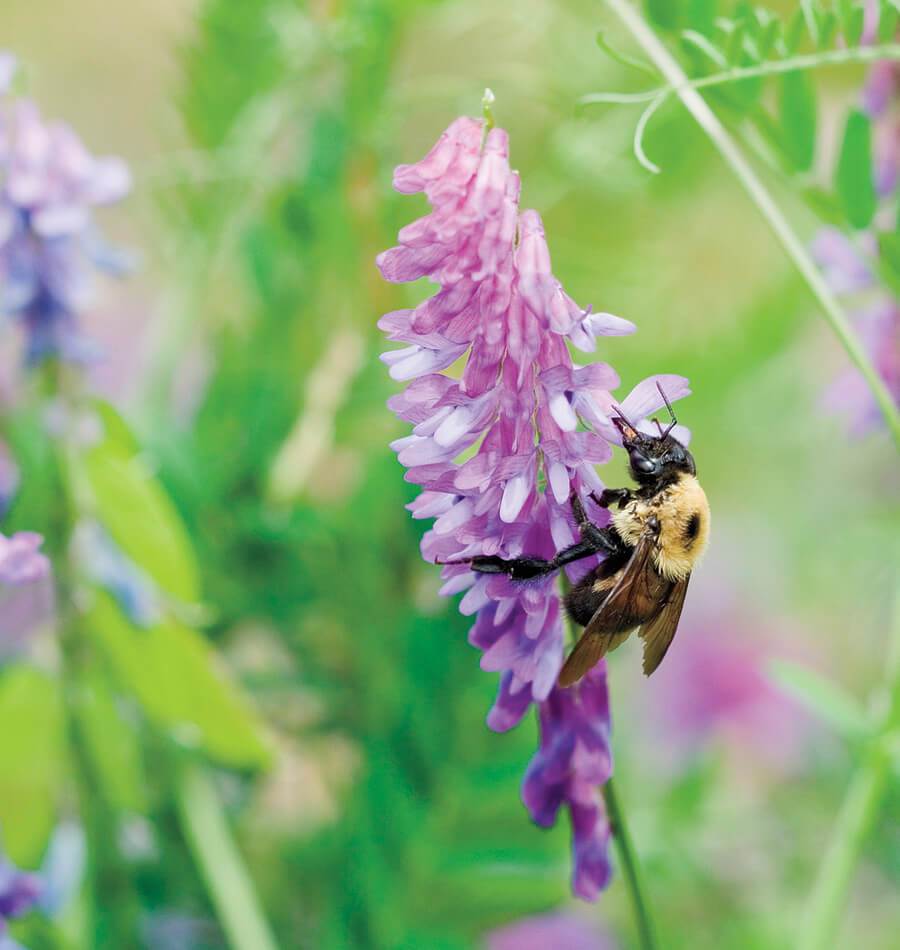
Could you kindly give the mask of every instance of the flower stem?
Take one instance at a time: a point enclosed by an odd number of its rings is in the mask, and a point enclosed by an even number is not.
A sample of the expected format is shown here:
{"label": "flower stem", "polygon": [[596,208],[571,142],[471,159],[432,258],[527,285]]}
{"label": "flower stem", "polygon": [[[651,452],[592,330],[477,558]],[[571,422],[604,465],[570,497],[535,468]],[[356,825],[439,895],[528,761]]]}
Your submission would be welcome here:
{"label": "flower stem", "polygon": [[230,832],[221,802],[203,767],[196,762],[183,762],[175,779],[175,796],[183,830],[200,869],[230,946],[234,950],[277,950],[277,945],[259,905],[250,877]]}
{"label": "flower stem", "polygon": [[721,123],[700,93],[692,87],[685,73],[638,11],[626,0],[606,0],[607,5],[612,9],[669,83],[674,87],[679,98],[709,138],[778,238],[784,249],[818,301],[825,317],[850,358],[865,379],[884,417],[896,444],[900,449],[900,412],[884,382],[875,369],[841,305],[815,264],[802,240],[796,234],[785,216],[737,144]]}
{"label": "flower stem", "polygon": [[638,930],[641,950],[654,950],[658,945],[649,903],[646,897],[637,856],[633,848],[623,812],[620,806],[616,792],[612,775],[604,786],[602,792],[613,837],[631,902]]}
{"label": "flower stem", "polygon": [[900,716],[900,594],[895,604],[892,636],[890,640],[884,681],[872,699],[873,737],[847,791],[829,844],[821,864],[802,919],[798,950],[824,950],[834,943],[846,898],[861,851],[881,808],[888,785],[891,768],[891,746],[896,743]]}

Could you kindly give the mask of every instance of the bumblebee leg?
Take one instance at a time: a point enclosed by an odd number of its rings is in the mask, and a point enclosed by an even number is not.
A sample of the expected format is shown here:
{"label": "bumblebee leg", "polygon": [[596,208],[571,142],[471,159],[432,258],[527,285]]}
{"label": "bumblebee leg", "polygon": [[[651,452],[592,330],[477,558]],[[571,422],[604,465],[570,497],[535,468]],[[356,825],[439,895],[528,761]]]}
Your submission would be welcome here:
{"label": "bumblebee leg", "polygon": [[593,491],[590,496],[599,507],[608,508],[616,502],[621,509],[631,498],[632,494],[631,489],[625,488],[619,489],[604,489],[602,493],[598,496]]}
{"label": "bumblebee leg", "polygon": [[[591,522],[585,511],[583,504],[579,496],[573,492],[570,498],[570,502],[583,542],[589,543],[594,549],[592,553],[618,554],[623,550],[623,542],[613,527],[601,528]],[[613,490],[619,492],[629,492],[628,489]],[[594,500],[600,502],[592,493]]]}
{"label": "bumblebee leg", "polygon": [[[568,563],[608,550],[608,542],[604,539],[599,545],[594,538],[585,538],[579,542],[556,554],[552,560],[529,557],[523,557],[512,559],[504,559],[495,555],[475,557],[467,560],[443,562],[436,563],[454,563],[467,564],[478,573],[505,574],[515,580],[524,580],[547,576]],[[593,528],[600,535],[604,534],[603,529]]]}

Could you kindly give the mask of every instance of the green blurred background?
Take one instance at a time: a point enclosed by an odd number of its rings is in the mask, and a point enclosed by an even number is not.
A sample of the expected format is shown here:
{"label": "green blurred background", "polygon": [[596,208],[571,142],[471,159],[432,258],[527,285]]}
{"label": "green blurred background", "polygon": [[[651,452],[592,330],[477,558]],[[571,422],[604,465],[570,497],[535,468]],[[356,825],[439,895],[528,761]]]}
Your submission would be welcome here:
{"label": "green blurred background", "polygon": [[[104,219],[111,234],[141,255],[136,275],[103,291],[89,324],[111,353],[93,380],[134,426],[195,547],[205,612],[201,624],[251,694],[273,750],[269,766],[216,778],[264,908],[282,947],[449,948],[480,946],[489,930],[529,914],[564,907],[597,922],[620,948],[636,945],[627,897],[618,878],[595,906],[575,908],[569,894],[567,828],[539,831],[519,804],[518,785],[537,738],[530,719],[509,735],[492,735],[483,723],[496,685],[466,642],[467,620],[437,595],[438,573],[418,559],[419,526],[401,507],[414,496],[386,443],[405,432],[383,404],[395,389],[376,355],[385,347],[375,324],[379,314],[422,298],[424,289],[383,285],[372,261],[425,205],[390,191],[392,167],[421,157],[454,116],[477,113],[485,85],[494,89],[496,121],[508,130],[524,201],[543,215],[556,273],[574,299],[635,321],[637,335],[601,341],[597,357],[614,364],[626,389],[651,372],[688,375],[695,394],[680,408],[713,510],[714,536],[666,667],[649,683],[640,678],[635,648],[625,646],[610,661],[616,768],[666,948],[789,947],[785,924],[799,915],[849,778],[854,751],[779,688],[773,669],[780,659],[816,669],[862,700],[882,675],[897,555],[896,457],[884,432],[857,439],[821,407],[822,392],[846,364],[807,291],[758,214],[682,108],[670,104],[651,125],[645,147],[664,173],[648,176],[630,151],[636,111],[623,105],[576,114],[575,100],[588,91],[642,88],[642,78],[604,56],[593,41],[600,27],[627,48],[601,4],[578,0],[499,4],[402,0],[139,0],[115,6],[95,0],[10,0],[1,14],[4,46],[16,52],[45,114],[70,120],[94,152],[122,154],[135,170],[135,194]],[[151,747],[141,813],[114,803],[97,819],[104,828],[144,828],[154,847],[108,857],[117,875],[96,908],[90,946],[216,947],[225,945],[163,786],[156,788]],[[890,950],[900,929],[900,792],[895,781],[855,878],[838,945]],[[840,117],[859,92],[863,68],[819,71],[819,146],[812,181],[831,167]],[[776,195],[805,240],[821,226],[787,181],[772,177]],[[27,946],[73,946],[48,927]],[[618,485],[625,471],[617,458],[605,480]]]}

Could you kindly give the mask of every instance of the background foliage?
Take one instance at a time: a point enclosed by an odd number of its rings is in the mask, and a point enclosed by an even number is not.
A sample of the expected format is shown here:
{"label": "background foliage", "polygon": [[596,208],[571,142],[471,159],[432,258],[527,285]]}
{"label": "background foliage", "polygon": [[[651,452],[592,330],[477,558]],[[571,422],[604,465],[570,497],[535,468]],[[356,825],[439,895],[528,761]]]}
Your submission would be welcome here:
{"label": "background foliage", "polygon": [[[715,541],[697,578],[670,666],[647,684],[627,647],[610,664],[617,770],[667,947],[787,947],[862,742],[835,733],[836,708],[857,709],[881,675],[891,609],[897,531],[896,458],[884,433],[855,440],[821,405],[822,392],[845,363],[803,283],[684,109],[669,103],[650,123],[643,146],[663,172],[650,177],[632,156],[633,111],[618,106],[575,110],[578,97],[596,90],[649,88],[653,81],[598,51],[594,34],[629,49],[601,5],[580,0],[495,6],[466,0],[170,1],[163,16],[138,3],[124,42],[150,81],[138,88],[99,21],[80,14],[78,49],[64,49],[60,36],[41,29],[47,4],[13,6],[5,39],[31,67],[30,83],[47,108],[80,125],[89,143],[130,156],[138,190],[113,227],[143,254],[141,272],[100,305],[93,321],[110,354],[77,409],[100,416],[103,440],[60,452],[40,426],[40,395],[65,383],[41,378],[3,423],[24,477],[2,530],[39,529],[78,592],[43,652],[0,669],[0,743],[0,822],[5,850],[21,865],[36,867],[59,820],[80,817],[89,854],[83,883],[59,914],[26,919],[17,935],[28,947],[223,947],[226,939],[203,844],[184,831],[205,790],[222,802],[279,947],[446,948],[480,946],[491,927],[569,903],[566,831],[533,828],[518,801],[518,782],[536,740],[533,723],[498,737],[482,723],[495,687],[466,642],[467,620],[437,596],[437,573],[418,559],[419,528],[402,509],[414,495],[386,444],[402,430],[383,404],[394,389],[378,359],[377,315],[419,298],[379,282],[373,257],[416,212],[389,190],[392,166],[419,157],[455,115],[477,112],[483,86],[493,87],[528,205],[541,209],[558,273],[571,296],[636,321],[639,334],[600,346],[627,387],[650,372],[684,372],[696,393],[683,407],[715,518]],[[857,109],[862,65],[745,79],[710,91],[710,102],[764,162],[767,180],[805,241],[826,222],[853,233],[873,223],[868,119]],[[689,0],[646,7],[692,77],[860,41],[860,7],[828,3],[804,10]],[[894,779],[861,861],[837,944],[888,949],[899,927],[898,786]],[[67,550],[75,522],[93,517],[162,595],[159,616],[143,624]],[[626,898],[619,882],[587,911],[625,948],[634,940]],[[712,691],[706,643],[724,644],[738,675]],[[141,110],[158,133],[114,121]],[[884,254],[887,281],[899,257]]]}

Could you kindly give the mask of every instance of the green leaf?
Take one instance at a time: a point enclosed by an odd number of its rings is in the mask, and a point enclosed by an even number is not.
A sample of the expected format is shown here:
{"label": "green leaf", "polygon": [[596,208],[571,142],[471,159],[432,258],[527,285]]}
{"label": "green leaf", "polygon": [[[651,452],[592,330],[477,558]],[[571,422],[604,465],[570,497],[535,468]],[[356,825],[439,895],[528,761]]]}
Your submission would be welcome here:
{"label": "green leaf", "polygon": [[841,206],[833,193],[829,190],[824,189],[819,186],[811,186],[803,189],[802,193],[811,208],[825,221],[839,227],[846,227],[846,219]]}
{"label": "green leaf", "polygon": [[687,22],[690,28],[706,34],[712,33],[714,27],[718,4],[717,0],[688,0],[687,9]]}
{"label": "green leaf", "polygon": [[896,232],[884,232],[878,235],[879,255],[879,272],[887,284],[893,289],[894,293],[900,296],[900,233]]}
{"label": "green leaf", "polygon": [[796,53],[806,33],[806,20],[802,10],[797,9],[787,26],[785,33],[785,47],[787,55],[792,55]]}
{"label": "green leaf", "polygon": [[650,18],[657,24],[666,29],[672,29],[680,23],[682,17],[681,0],[645,0],[645,7]]}
{"label": "green leaf", "polygon": [[144,570],[165,591],[182,601],[189,603],[199,600],[199,583],[196,562],[185,528],[174,506],[139,456],[130,456],[119,442],[108,439],[89,453],[84,460],[84,473],[92,491],[97,516],[122,551]]}
{"label": "green leaf", "polygon": [[780,120],[784,152],[796,170],[807,171],[812,167],[815,152],[817,120],[815,90],[809,76],[800,70],[782,75],[780,86]]}
{"label": "green leaf", "polygon": [[95,673],[89,676],[78,693],[77,714],[81,734],[96,777],[107,800],[116,808],[138,812],[145,808],[144,791],[145,784],[136,731],[136,724],[127,723],[104,676]]}
{"label": "green leaf", "polygon": [[761,27],[757,41],[758,46],[761,58],[765,59],[769,56],[781,34],[781,23],[779,19],[768,13],[768,11],[760,10],[758,13],[759,20]]}
{"label": "green leaf", "polygon": [[871,127],[869,118],[859,110],[853,110],[848,117],[836,171],[835,187],[848,219],[853,226],[860,229],[867,227],[873,218],[877,203],[872,171]]}
{"label": "green leaf", "polygon": [[838,19],[835,13],[830,10],[823,10],[818,13],[818,29],[819,35],[817,45],[819,49],[825,49],[829,47],[837,30],[838,23]]}
{"label": "green leaf", "polygon": [[864,30],[865,18],[865,10],[860,6],[852,6],[843,21],[842,26],[843,32],[847,43],[849,47],[855,47],[859,45]]}
{"label": "green leaf", "polygon": [[879,43],[888,43],[893,41],[896,36],[898,25],[900,22],[900,12],[896,7],[885,4],[882,8],[877,30],[877,35]]}
{"label": "green leaf", "polygon": [[221,660],[200,635],[176,621],[166,620],[146,630],[133,627],[107,595],[97,592],[95,603],[85,621],[85,627],[106,655],[122,688],[133,694],[150,720],[165,728],[182,744],[200,749],[223,764],[238,767],[256,768],[265,766],[269,758],[269,750],[258,719],[244,694],[228,675]]}
{"label": "green leaf", "polygon": [[800,702],[845,738],[855,740],[867,735],[868,727],[865,712],[854,697],[844,691],[842,687],[808,668],[786,661],[775,661],[769,664],[769,674],[776,684],[785,692]]}
{"label": "green leaf", "polygon": [[65,762],[63,703],[58,681],[30,666],[18,665],[8,668],[0,677],[0,820],[2,847],[14,862],[25,867],[35,867],[40,860],[55,822],[57,792],[62,782]]}

